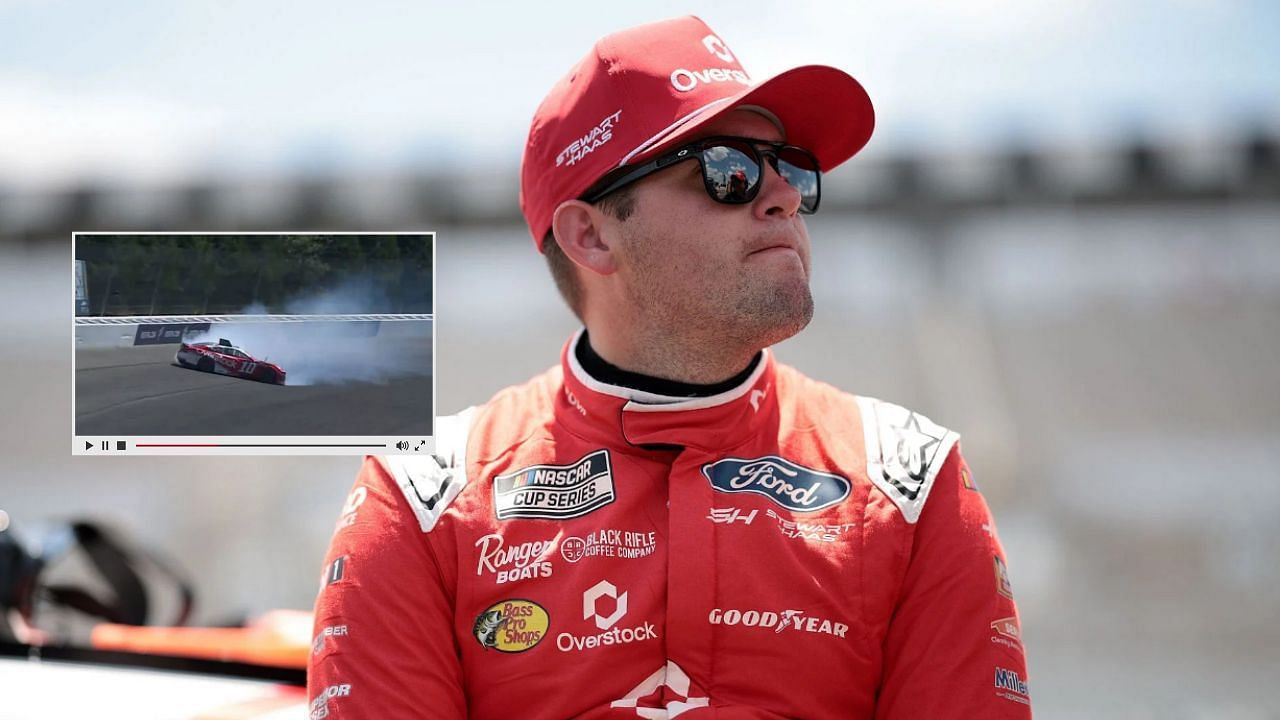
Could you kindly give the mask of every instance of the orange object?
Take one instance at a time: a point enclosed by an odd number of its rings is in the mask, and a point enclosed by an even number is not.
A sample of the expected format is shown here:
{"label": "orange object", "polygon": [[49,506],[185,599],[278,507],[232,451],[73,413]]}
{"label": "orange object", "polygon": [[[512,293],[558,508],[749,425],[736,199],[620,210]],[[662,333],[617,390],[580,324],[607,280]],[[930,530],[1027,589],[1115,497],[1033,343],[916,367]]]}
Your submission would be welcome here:
{"label": "orange object", "polygon": [[96,626],[91,633],[91,644],[98,649],[199,658],[305,669],[310,648],[311,612],[296,610],[272,610],[243,628],[157,627],[104,624]]}

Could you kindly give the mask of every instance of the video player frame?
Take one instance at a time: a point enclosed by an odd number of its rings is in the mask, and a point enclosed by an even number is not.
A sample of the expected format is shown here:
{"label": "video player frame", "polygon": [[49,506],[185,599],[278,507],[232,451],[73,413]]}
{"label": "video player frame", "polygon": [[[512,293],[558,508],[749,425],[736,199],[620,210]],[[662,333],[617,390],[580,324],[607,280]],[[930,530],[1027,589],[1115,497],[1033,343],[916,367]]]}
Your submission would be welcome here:
{"label": "video player frame", "polygon": [[72,452],[76,455],[310,455],[425,454],[434,450],[435,354],[435,232],[302,232],[76,232],[72,235],[74,302],[72,324]]}

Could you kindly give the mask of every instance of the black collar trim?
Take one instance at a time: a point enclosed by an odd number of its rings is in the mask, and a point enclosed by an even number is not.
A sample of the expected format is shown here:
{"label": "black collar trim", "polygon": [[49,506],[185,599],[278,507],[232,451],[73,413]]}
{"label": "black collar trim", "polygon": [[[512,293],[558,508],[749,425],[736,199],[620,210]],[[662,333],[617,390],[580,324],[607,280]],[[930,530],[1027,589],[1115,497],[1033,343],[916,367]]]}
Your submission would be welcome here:
{"label": "black collar trim", "polygon": [[574,349],[574,354],[582,368],[590,377],[600,382],[653,394],[674,397],[707,397],[723,393],[741,385],[749,378],[763,358],[763,352],[757,353],[745,369],[727,380],[711,384],[696,384],[654,377],[622,369],[603,359],[590,345],[588,333],[584,330],[580,341]]}

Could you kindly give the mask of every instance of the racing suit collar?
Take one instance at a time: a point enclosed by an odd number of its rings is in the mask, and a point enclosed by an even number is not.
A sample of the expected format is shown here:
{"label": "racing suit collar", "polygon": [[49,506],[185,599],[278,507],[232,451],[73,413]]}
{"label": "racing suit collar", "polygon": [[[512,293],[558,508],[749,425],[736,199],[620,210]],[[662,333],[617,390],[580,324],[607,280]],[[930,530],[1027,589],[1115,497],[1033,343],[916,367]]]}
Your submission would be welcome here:
{"label": "racing suit collar", "polygon": [[581,329],[563,346],[561,358],[565,390],[557,400],[557,418],[577,435],[595,441],[612,444],[625,443],[641,449],[651,449],[692,447],[710,451],[730,449],[753,437],[769,424],[777,425],[778,413],[774,387],[775,363],[771,352],[767,349],[751,374],[740,384],[719,394],[703,397],[676,397],[605,383],[588,374],[576,357],[575,348],[585,332]]}
{"label": "racing suit collar", "polygon": [[752,375],[763,358],[763,352],[757,352],[742,371],[723,381],[707,384],[689,383],[651,376],[626,370],[610,363],[598,354],[591,345],[589,331],[584,330],[573,346],[574,355],[585,375],[605,384],[625,387],[675,398],[709,397],[734,389]]}

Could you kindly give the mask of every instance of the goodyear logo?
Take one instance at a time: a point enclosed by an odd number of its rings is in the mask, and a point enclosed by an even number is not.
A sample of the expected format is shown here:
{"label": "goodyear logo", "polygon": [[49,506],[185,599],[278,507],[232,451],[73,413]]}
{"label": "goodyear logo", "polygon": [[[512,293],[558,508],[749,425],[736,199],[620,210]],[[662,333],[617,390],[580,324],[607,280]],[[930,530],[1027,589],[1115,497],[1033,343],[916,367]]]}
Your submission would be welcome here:
{"label": "goodyear logo", "polygon": [[851,484],[845,477],[806,468],[776,455],[752,459],[728,458],[703,466],[702,471],[715,490],[728,493],[746,492],[765,496],[785,508],[800,512],[812,512],[832,506],[844,500],[850,494]]}
{"label": "goodyear logo", "polygon": [[567,519],[582,516],[614,501],[615,496],[608,451],[603,449],[594,452],[569,465],[540,465],[524,468],[512,474],[494,477],[493,492],[496,517],[501,520],[516,518]]}
{"label": "goodyear logo", "polygon": [[519,653],[533,648],[548,634],[549,618],[547,611],[537,603],[522,599],[510,599],[501,601],[489,607],[478,616],[473,627],[473,633],[483,648],[496,650],[506,653]]}

